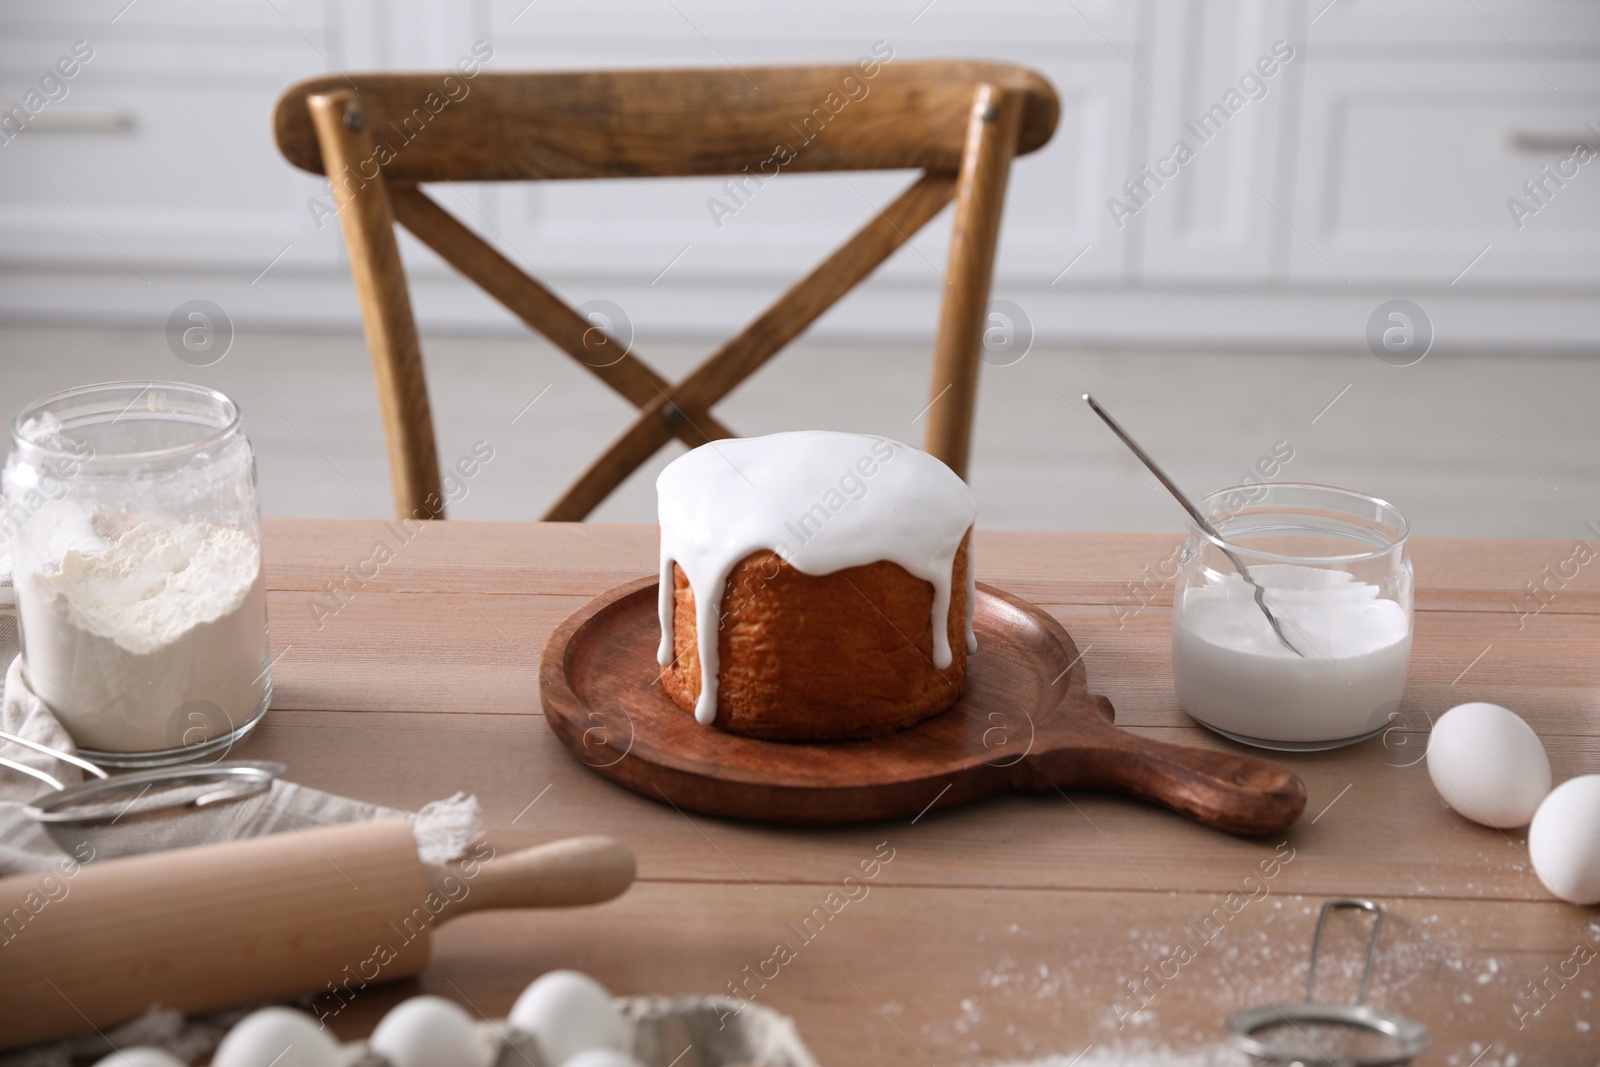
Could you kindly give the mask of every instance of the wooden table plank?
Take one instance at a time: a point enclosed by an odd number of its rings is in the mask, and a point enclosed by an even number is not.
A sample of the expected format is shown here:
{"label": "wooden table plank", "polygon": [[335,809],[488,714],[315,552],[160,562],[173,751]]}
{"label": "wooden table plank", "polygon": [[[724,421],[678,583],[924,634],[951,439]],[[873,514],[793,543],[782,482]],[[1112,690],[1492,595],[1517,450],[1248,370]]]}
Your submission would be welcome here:
{"label": "wooden table plank", "polygon": [[[1093,1044],[1089,1064],[1241,1064],[1222,1041],[1226,1016],[1270,999],[1300,1000],[1311,932],[1321,900],[1285,893],[1272,880],[1253,883],[1256,900],[1229,909],[1222,897],[978,889],[906,889],[866,882],[835,914],[827,913],[823,886],[643,884],[614,904],[567,914],[472,915],[440,929],[431,968],[416,982],[361,991],[329,1022],[346,1037],[364,1034],[398,999],[424,991],[466,1002],[482,1014],[503,1015],[522,986],[548,968],[576,966],[621,993],[685,994],[730,991],[791,1015],[822,1063],[922,1067],[930,1063],[991,1063],[1056,1054],[1063,1065]],[[1575,944],[1600,948],[1596,928],[1586,913],[1556,905],[1511,905],[1383,899],[1388,911],[1370,1000],[1427,1022],[1435,1044],[1418,1064],[1465,1065],[1491,1044],[1495,1051],[1479,1063],[1572,1064],[1593,1063],[1594,982],[1570,981],[1518,1030],[1518,1012],[1541,1007],[1525,988],[1571,958]],[[1330,927],[1325,996],[1349,996],[1362,927]],[[885,878],[919,847],[894,833],[885,839],[895,856],[880,876]],[[1181,945],[1193,956],[1179,964]]]}
{"label": "wooden table plank", "polygon": [[413,522],[402,531],[396,522],[332,520],[264,520],[267,587],[328,595],[328,583],[354,591],[357,601],[364,592],[397,591],[593,595],[616,584],[658,570],[657,534],[654,527],[573,523],[521,523]]}
{"label": "wooden table plank", "polygon": [[[1311,798],[1305,819],[1282,838],[1254,841],[1213,833],[1166,812],[1127,800],[1087,794],[1003,797],[922,817],[913,828],[919,846],[885,878],[896,885],[1116,889],[1132,892],[1227,892],[1236,888],[1236,871],[1269,855],[1283,839],[1307,857],[1280,880],[1285,891],[1331,894],[1378,893],[1451,898],[1545,901],[1550,899],[1528,868],[1523,832],[1503,833],[1467,822],[1443,807],[1422,766],[1385,765],[1373,750],[1347,749],[1332,753],[1294,755],[1288,762],[1307,782]],[[520,847],[558,836],[598,832],[614,834],[634,846],[644,879],[773,883],[825,881],[894,825],[805,829],[679,814],[663,803],[635,795],[593,773],[563,749],[538,717],[275,711],[235,755],[282,760],[297,782],[392,806],[414,808],[460,789],[478,794],[490,827],[504,840]],[[1557,780],[1600,763],[1600,741],[1589,739],[1552,751]],[[1150,735],[1224,749],[1232,744],[1200,730],[1187,737],[1162,728],[1139,728]]]}
{"label": "wooden table plank", "polygon": [[[537,709],[537,664],[551,631],[589,598],[581,595],[496,595],[483,592],[366,592],[338,612],[317,618],[306,608],[304,591],[274,591],[269,596],[273,641],[276,707],[429,711],[529,712]],[[1452,611],[1417,613],[1406,708],[1397,725],[1421,731],[1448,708],[1467,700],[1490,700],[1511,706],[1547,736],[1600,734],[1600,616],[1550,613],[1519,632],[1507,613]],[[1072,632],[1083,656],[1092,689],[1112,699],[1121,724],[1192,727],[1172,691],[1170,668],[1170,609],[1154,607],[1119,620],[1096,605],[1040,603]]]}
{"label": "wooden table plank", "polygon": [[[328,581],[368,590],[467,591],[593,595],[623,581],[657,570],[657,533],[651,526],[544,523],[445,523],[421,529],[406,542],[392,522],[334,520],[268,520],[264,523],[270,588],[324,592]],[[974,553],[979,577],[1033,601],[1135,606],[1146,596],[1156,604],[1171,606],[1170,587],[1159,582],[1180,539],[1178,534],[1072,533],[980,530]],[[1562,566],[1572,555],[1572,541],[1419,538],[1413,541],[1419,607],[1430,610],[1476,610],[1515,613],[1514,605],[1537,607],[1524,587],[1527,582],[1548,582],[1546,614],[1600,614],[1600,559],[1583,566]],[[373,564],[381,544],[394,559]],[[1152,582],[1146,593],[1128,586]]]}
{"label": "wooden table plank", "polygon": [[315,618],[305,607],[305,592],[273,591],[269,599],[275,709],[377,710],[530,714],[539,712],[538,663],[548,636],[560,622],[589,599],[585,596],[495,596],[484,593],[365,593],[336,614]]}
{"label": "wooden table plank", "polygon": [[[1600,735],[1600,617],[1583,614],[1547,615],[1520,632],[1506,613],[1466,611],[1417,612],[1404,707],[1395,724],[1422,732],[1441,714],[1462,701],[1484,700],[1505,704],[1524,715],[1543,736]],[[1082,651],[1091,689],[1111,698],[1124,724],[1183,726],[1193,725],[1177,700],[1171,683],[1170,608],[1150,608],[1135,617],[1116,620],[1092,605],[1045,604],[1046,608],[1067,627]]]}

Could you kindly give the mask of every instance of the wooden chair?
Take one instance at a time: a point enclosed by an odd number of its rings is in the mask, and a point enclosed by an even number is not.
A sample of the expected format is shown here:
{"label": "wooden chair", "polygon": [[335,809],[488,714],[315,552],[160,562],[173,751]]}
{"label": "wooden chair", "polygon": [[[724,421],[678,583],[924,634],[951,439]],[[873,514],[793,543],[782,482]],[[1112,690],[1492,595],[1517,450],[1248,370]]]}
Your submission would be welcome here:
{"label": "wooden chair", "polygon": [[[862,280],[953,199],[956,207],[930,395],[926,448],[964,476],[968,456],[982,335],[1001,210],[1011,159],[1048,142],[1060,110],[1050,83],[1029,69],[995,63],[956,61],[902,63],[865,61],[859,65],[586,73],[484,73],[468,80],[451,73],[334,75],[303,81],[284,92],[274,111],[276,142],[290,163],[330,178],[354,274],[383,413],[397,510],[401,516],[443,516],[443,499],[421,355],[393,225],[397,220],[454,267],[638,407],[638,418],[550,509],[546,520],[580,520],[673,437],[691,446],[734,435],[710,409]],[[686,378],[672,384],[577,313],[421,192],[417,183],[703,175],[901,169],[924,171],[901,195]]]}

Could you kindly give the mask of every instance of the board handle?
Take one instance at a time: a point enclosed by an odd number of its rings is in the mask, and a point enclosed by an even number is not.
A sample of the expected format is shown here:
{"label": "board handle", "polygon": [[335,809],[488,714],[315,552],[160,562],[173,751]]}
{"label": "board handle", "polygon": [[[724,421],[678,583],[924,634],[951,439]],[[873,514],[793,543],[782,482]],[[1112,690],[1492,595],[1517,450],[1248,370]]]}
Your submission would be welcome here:
{"label": "board handle", "polygon": [[1078,788],[1127,794],[1175,811],[1211,828],[1243,836],[1262,836],[1281,832],[1293,824],[1303,812],[1308,798],[1304,782],[1293,772],[1263,760],[1156,740],[1111,725],[1109,701],[1097,696],[1091,699],[1106,704],[1104,727],[1075,724],[1074,729],[1087,728],[1070,747],[1038,753],[1028,760],[1035,790]]}
{"label": "board handle", "polygon": [[619,840],[605,836],[583,836],[554,841],[476,863],[431,869],[434,890],[450,903],[445,917],[489,909],[567,907],[601,903],[617,897],[631,885],[635,876],[634,854]]}

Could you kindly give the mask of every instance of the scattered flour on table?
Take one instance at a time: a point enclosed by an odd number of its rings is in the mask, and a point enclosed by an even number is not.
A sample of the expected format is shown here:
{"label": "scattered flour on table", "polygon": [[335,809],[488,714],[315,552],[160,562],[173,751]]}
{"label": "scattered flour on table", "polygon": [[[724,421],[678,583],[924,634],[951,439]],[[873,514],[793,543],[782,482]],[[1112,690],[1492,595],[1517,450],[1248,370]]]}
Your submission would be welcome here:
{"label": "scattered flour on table", "polygon": [[1140,1043],[1115,1049],[1092,1048],[1085,1052],[1072,1055],[1057,1054],[1033,1061],[998,1064],[993,1067],[1240,1067],[1243,1060],[1237,1049],[1227,1045],[1196,1051],[1177,1051],[1163,1045],[1151,1043]]}
{"label": "scattered flour on table", "polygon": [[[1304,995],[1309,944],[1320,901],[1277,897],[1259,904],[1253,928],[1230,928],[1211,943],[1194,942],[1199,956],[1145,1007],[1126,1016],[1120,1029],[1111,1007],[1120,999],[1136,1007],[1122,983],[1137,976],[1140,965],[1168,958],[1185,930],[1132,924],[1109,937],[1091,934],[1063,945],[1059,958],[1041,962],[1032,948],[1040,932],[1012,922],[978,938],[980,943],[1000,942],[988,963],[951,985],[946,1016],[918,1027],[920,1047],[939,1050],[936,1060],[991,1067],[1243,1067],[1246,1058],[1226,1039],[1225,1017],[1267,1001],[1299,1001]],[[1511,930],[1484,927],[1477,912],[1421,913],[1426,901],[1392,904],[1384,920],[1368,1002],[1422,1021],[1435,1032],[1429,1060],[1447,1067],[1516,1067],[1539,1062],[1543,1050],[1594,1041],[1596,996],[1585,978],[1568,983],[1522,1031],[1512,1010],[1546,964],[1554,966],[1569,954],[1529,947]],[[1333,1002],[1355,999],[1367,927],[1337,922],[1329,928],[1318,973],[1318,999]],[[1570,929],[1573,939],[1600,947],[1600,923],[1585,921]],[[1217,1004],[1215,1017],[1196,1016],[1198,1003]]]}

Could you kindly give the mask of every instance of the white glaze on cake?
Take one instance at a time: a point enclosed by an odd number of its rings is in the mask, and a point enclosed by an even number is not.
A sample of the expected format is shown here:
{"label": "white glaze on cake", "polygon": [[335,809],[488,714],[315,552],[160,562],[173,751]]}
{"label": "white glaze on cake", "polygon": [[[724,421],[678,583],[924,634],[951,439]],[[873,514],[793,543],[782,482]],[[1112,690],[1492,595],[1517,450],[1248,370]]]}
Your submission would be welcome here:
{"label": "white glaze on cake", "polygon": [[[701,687],[694,716],[704,725],[714,722],[717,707],[718,639],[722,597],[734,566],[753,552],[768,549],[803,573],[818,576],[879,561],[890,561],[933,585],[932,625],[934,666],[944,670],[953,662],[947,631],[954,558],[977,510],[970,489],[949,467],[929,454],[886,438],[826,431],[805,431],[718,441],[696,448],[668,465],[657,480],[661,549],[659,664],[673,662],[674,562],[683,570],[694,594]],[[969,546],[965,627],[968,653],[977,650],[971,623],[975,604],[974,571]]]}

